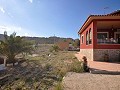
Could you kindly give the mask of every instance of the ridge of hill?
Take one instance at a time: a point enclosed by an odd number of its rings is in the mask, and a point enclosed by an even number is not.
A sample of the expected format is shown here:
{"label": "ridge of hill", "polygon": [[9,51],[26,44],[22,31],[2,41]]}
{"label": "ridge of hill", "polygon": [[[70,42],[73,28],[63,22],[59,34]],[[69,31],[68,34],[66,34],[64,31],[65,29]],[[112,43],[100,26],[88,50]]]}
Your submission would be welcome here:
{"label": "ridge of hill", "polygon": [[[65,41],[72,42],[75,40],[71,38],[63,38],[54,36],[50,37],[29,37],[25,36],[26,41],[27,40],[32,40],[36,42],[34,43],[41,44],[53,44],[57,42]],[[2,34],[0,34],[0,40],[4,40],[4,35]]]}

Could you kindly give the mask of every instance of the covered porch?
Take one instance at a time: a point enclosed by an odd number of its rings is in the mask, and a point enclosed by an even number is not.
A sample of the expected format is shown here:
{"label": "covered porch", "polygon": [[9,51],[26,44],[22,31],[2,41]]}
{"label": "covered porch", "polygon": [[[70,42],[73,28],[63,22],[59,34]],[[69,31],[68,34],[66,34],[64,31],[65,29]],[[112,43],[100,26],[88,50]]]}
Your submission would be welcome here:
{"label": "covered porch", "polygon": [[97,44],[110,44],[108,45],[112,44],[116,45],[116,44],[120,45],[120,21],[116,20],[99,20],[101,21],[97,21]]}
{"label": "covered porch", "polygon": [[93,34],[94,38],[93,36],[94,41],[93,44],[94,42],[93,58],[94,61],[103,61],[116,62],[120,62],[120,19],[116,20],[118,19],[101,19],[96,21],[96,25],[94,25],[95,29],[93,30]]}

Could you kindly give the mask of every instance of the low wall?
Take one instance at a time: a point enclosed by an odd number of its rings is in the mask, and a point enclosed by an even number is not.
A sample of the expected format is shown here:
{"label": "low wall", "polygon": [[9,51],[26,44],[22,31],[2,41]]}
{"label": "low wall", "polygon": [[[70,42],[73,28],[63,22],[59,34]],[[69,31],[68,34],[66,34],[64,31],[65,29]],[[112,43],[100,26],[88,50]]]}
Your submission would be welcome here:
{"label": "low wall", "polygon": [[86,56],[88,60],[93,60],[93,49],[80,49],[80,52],[81,54]]}
{"label": "low wall", "polygon": [[109,61],[119,61],[120,57],[120,49],[94,49],[94,51],[92,52],[94,52],[93,56],[93,60],[100,61],[104,61],[104,55],[107,54],[108,54],[109,58]]}
{"label": "low wall", "polygon": [[109,61],[113,62],[116,61],[120,61],[120,49],[80,49],[80,54],[81,54],[87,57],[88,60],[90,60],[94,61],[92,60],[97,61],[104,61],[104,57],[106,53],[107,54],[109,58]]}

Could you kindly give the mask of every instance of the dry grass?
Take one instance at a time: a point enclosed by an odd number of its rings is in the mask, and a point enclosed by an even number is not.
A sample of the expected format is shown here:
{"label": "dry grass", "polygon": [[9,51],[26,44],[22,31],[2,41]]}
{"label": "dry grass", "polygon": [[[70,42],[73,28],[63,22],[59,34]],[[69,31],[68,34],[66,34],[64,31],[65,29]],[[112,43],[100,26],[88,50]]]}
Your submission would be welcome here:
{"label": "dry grass", "polygon": [[81,63],[74,57],[74,53],[76,53],[77,52],[64,51],[60,51],[52,53],[49,50],[51,46],[52,45],[41,45],[38,47],[37,48],[35,52],[34,50],[34,54],[36,54],[39,56],[34,56],[34,57],[29,55],[27,56],[26,57],[27,60],[24,62],[22,62],[18,65],[14,67],[8,67],[6,71],[0,75],[0,77],[5,74],[5,75],[10,74],[12,75],[4,80],[6,81],[0,82],[1,83],[2,83],[1,89],[11,90],[15,89],[16,90],[32,90],[30,89],[37,90],[41,89],[43,90],[47,90],[52,89],[62,81],[62,79],[65,75],[67,72],[71,71],[78,72],[82,72]]}

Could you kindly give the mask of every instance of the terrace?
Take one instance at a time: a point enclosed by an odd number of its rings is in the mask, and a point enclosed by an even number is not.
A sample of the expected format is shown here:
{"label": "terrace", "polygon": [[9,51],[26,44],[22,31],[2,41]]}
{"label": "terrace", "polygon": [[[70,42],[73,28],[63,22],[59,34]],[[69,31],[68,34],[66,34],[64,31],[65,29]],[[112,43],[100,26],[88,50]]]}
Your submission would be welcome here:
{"label": "terrace", "polygon": [[97,24],[97,44],[120,44],[120,21],[110,21],[112,22],[108,21],[98,21]]}

